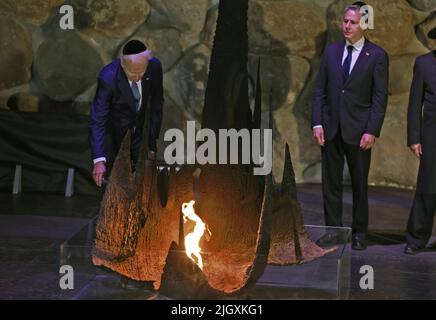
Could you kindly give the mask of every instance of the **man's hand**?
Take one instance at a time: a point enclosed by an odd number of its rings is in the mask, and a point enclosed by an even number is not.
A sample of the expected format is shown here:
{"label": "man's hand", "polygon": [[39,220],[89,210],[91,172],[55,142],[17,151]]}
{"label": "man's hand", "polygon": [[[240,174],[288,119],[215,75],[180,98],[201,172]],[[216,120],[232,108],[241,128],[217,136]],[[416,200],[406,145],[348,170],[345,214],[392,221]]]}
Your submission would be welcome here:
{"label": "man's hand", "polygon": [[317,141],[317,142],[320,146],[324,146],[325,142],[324,137],[324,131],[322,127],[316,127],[318,128],[313,128],[313,135]]}
{"label": "man's hand", "polygon": [[422,148],[421,144],[414,144],[410,146],[411,151],[412,151],[419,159],[422,154]]}
{"label": "man's hand", "polygon": [[97,186],[100,187],[102,186],[104,175],[105,177],[106,169],[105,162],[103,161],[101,161],[94,164],[93,173],[93,178]]}
{"label": "man's hand", "polygon": [[368,150],[372,148],[375,143],[375,136],[371,134],[365,133],[362,137],[360,143],[360,147],[365,150]]}

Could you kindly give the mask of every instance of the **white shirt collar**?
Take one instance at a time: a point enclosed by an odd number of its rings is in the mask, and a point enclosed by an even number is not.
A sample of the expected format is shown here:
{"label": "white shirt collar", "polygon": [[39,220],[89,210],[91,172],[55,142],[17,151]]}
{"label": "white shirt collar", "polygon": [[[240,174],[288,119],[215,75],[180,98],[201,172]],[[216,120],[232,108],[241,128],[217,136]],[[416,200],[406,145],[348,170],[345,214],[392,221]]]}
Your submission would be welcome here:
{"label": "white shirt collar", "polygon": [[353,44],[351,44],[347,39],[346,42],[346,47],[350,45],[351,45],[355,48],[352,50],[361,51],[365,43],[365,37],[361,36],[363,37],[355,43]]}
{"label": "white shirt collar", "polygon": [[[140,80],[136,82],[139,88],[141,85],[142,80]],[[129,80],[128,81],[130,86],[132,86],[132,84],[133,82]]]}

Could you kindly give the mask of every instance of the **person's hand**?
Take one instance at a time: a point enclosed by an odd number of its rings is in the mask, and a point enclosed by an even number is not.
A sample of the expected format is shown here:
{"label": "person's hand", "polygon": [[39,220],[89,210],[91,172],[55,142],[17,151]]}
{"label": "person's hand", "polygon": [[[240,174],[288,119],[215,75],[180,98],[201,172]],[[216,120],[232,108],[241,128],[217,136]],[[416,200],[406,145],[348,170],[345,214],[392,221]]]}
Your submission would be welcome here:
{"label": "person's hand", "polygon": [[422,148],[421,144],[414,144],[410,146],[410,149],[414,155],[418,157],[419,159],[422,154]]}
{"label": "person's hand", "polygon": [[97,186],[100,187],[102,186],[104,175],[105,177],[106,169],[105,162],[103,161],[101,161],[94,164],[93,171],[93,178]]}
{"label": "person's hand", "polygon": [[313,128],[313,135],[317,141],[317,142],[320,146],[324,146],[325,142],[324,137],[324,131],[322,127],[316,127],[318,128]]}
{"label": "person's hand", "polygon": [[362,137],[360,143],[360,147],[365,150],[368,150],[372,148],[375,143],[375,136],[371,134],[365,133]]}
{"label": "person's hand", "polygon": [[148,153],[148,159],[150,160],[154,160],[152,161],[156,160],[156,152],[152,151],[153,150],[149,150]]}

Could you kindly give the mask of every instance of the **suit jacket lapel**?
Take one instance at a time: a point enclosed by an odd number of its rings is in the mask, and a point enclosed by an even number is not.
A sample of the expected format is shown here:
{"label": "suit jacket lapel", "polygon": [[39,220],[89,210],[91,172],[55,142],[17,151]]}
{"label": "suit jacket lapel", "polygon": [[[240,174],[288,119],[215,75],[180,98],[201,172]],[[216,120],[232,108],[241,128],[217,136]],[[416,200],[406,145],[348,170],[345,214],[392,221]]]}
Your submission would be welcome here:
{"label": "suit jacket lapel", "polygon": [[151,78],[151,72],[149,67],[148,67],[142,79],[141,85],[142,91],[142,95],[141,110],[145,109],[147,106],[148,97],[150,88]]}
{"label": "suit jacket lapel", "polygon": [[355,75],[360,73],[364,68],[367,63],[367,62],[371,55],[370,48],[370,42],[366,39],[363,47],[355,64],[350,74],[350,75],[344,85],[345,86],[352,80]]}
{"label": "suit jacket lapel", "polygon": [[122,96],[126,97],[128,103],[131,110],[135,113],[136,113],[136,108],[135,106],[133,94],[127,78],[120,64],[117,76],[118,84],[118,86],[122,94]]}
{"label": "suit jacket lapel", "polygon": [[344,52],[345,44],[345,40],[343,40],[339,42],[339,44],[336,49],[335,56],[337,63],[337,74],[339,77],[339,83],[341,83],[343,82],[342,69],[342,63]]}

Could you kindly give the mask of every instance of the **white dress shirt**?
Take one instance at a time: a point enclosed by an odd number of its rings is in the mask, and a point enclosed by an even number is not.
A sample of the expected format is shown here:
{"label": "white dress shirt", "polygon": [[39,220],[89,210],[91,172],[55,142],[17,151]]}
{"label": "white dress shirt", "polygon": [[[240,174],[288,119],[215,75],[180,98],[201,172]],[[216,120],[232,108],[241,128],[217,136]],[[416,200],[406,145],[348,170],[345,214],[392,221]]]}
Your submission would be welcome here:
{"label": "white dress shirt", "polygon": [[[142,103],[142,80],[138,80],[140,81],[136,82],[137,85],[139,90],[140,95],[139,108],[141,107]],[[98,157],[100,158],[93,159],[93,163],[95,164],[102,161],[106,162],[106,158],[104,157]],[[132,87],[132,81],[128,80],[130,87],[131,89]]]}
{"label": "white dress shirt", "polygon": [[[139,106],[140,106],[138,110],[139,110],[142,104],[142,80],[138,80],[140,81],[136,82],[137,85],[139,90],[140,96]],[[128,80],[130,87],[131,88],[132,88],[132,84],[133,82],[129,80]]]}
{"label": "white dress shirt", "polygon": [[[348,53],[347,47],[350,45],[354,46],[353,47],[351,64],[350,65],[350,75],[364,46],[365,42],[365,38],[363,36],[362,38],[353,44],[351,44],[347,39],[344,48],[342,62],[342,66],[347,57]],[[318,128],[322,128],[322,125],[315,125],[312,129]]]}
{"label": "white dress shirt", "polygon": [[353,47],[351,64],[350,65],[350,75],[358,58],[364,46],[365,42],[365,38],[363,36],[362,38],[353,44],[352,44],[347,40],[345,45],[344,50],[342,61],[342,65],[344,63],[348,53],[347,47],[350,45],[354,46]]}

